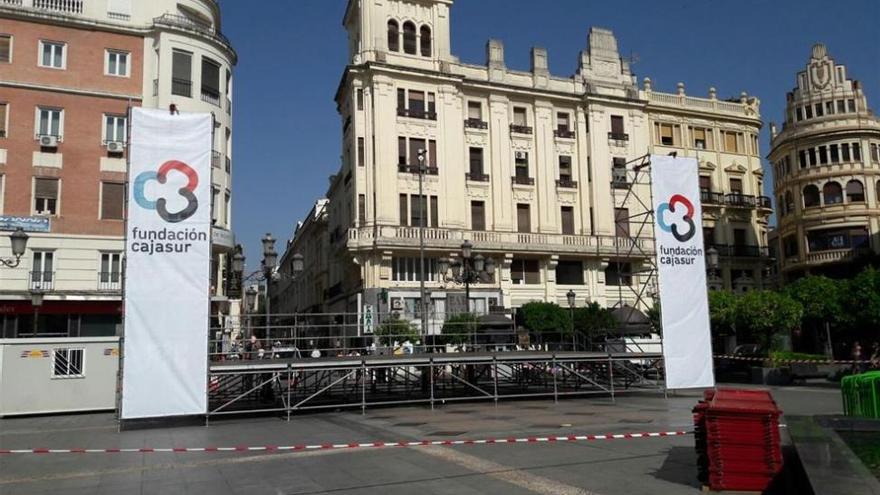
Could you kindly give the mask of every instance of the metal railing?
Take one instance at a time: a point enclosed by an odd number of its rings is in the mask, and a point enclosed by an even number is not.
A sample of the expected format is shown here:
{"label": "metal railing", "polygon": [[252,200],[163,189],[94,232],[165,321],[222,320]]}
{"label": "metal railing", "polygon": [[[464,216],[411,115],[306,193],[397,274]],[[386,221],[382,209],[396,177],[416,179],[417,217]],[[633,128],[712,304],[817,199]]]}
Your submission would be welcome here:
{"label": "metal railing", "polygon": [[172,95],[175,95],[187,97],[192,97],[192,81],[184,79],[176,78],[172,78],[172,86],[171,91]]}
{"label": "metal railing", "polygon": [[533,134],[533,129],[531,126],[512,124],[510,126],[510,132],[512,133],[525,134],[529,135]]}
{"label": "metal railing", "polygon": [[715,243],[709,245],[716,249],[721,257],[744,257],[748,258],[769,257],[769,248],[753,245],[721,244],[713,244]]}
{"label": "metal railing", "polygon": [[171,27],[193,30],[205,35],[224,45],[231,50],[232,45],[228,38],[209,24],[196,21],[191,18],[182,15],[166,13],[159,17],[154,18],[153,22],[157,25]]}
{"label": "metal railing", "polygon": [[420,110],[416,110],[401,108],[397,108],[397,116],[419,119],[428,120],[437,120],[437,113],[434,111]]}
{"label": "metal railing", "polygon": [[725,197],[723,193],[715,192],[708,190],[701,190],[701,204],[717,205],[721,205],[725,204]]}
{"label": "metal railing", "polygon": [[566,129],[555,129],[554,132],[554,137],[568,139],[575,139],[576,135],[575,131],[570,130]]}
{"label": "metal railing", "polygon": [[630,136],[626,133],[619,133],[609,132],[608,135],[608,139],[614,141],[628,141]]}
{"label": "metal railing", "polygon": [[[419,174],[419,165],[398,164],[398,172],[402,173]],[[424,166],[426,176],[427,175],[439,175],[439,168],[435,166]]]}
{"label": "metal railing", "polygon": [[38,290],[49,291],[54,289],[55,272],[47,271],[32,271],[30,274],[30,290]]}
{"label": "metal railing", "polygon": [[531,177],[517,176],[511,176],[512,183],[518,185],[522,185],[533,186],[535,183],[535,179]]}
{"label": "metal railing", "polygon": [[557,187],[562,188],[577,189],[578,185],[578,182],[570,179],[559,179],[556,181]]}
{"label": "metal railing", "polygon": [[99,272],[98,283],[98,291],[117,291],[121,290],[121,272]]}
{"label": "metal railing", "polygon": [[464,124],[465,128],[481,129],[485,130],[488,129],[488,123],[480,119],[469,118],[464,120]]}
{"label": "metal railing", "polygon": [[490,182],[490,175],[480,172],[478,173],[470,172],[465,174],[466,176],[466,180],[470,181],[481,182]]}
{"label": "metal railing", "polygon": [[201,99],[202,101],[219,107],[221,103],[220,94],[212,89],[203,87],[201,89]]}

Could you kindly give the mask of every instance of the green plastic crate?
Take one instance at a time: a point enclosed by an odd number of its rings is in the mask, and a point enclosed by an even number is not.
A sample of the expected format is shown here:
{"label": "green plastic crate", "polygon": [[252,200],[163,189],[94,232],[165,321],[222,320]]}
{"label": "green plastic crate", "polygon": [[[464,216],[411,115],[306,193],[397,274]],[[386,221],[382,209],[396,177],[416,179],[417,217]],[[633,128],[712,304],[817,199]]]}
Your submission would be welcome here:
{"label": "green plastic crate", "polygon": [[841,383],[841,390],[845,415],[880,419],[880,371],[872,371],[870,372],[844,377]]}

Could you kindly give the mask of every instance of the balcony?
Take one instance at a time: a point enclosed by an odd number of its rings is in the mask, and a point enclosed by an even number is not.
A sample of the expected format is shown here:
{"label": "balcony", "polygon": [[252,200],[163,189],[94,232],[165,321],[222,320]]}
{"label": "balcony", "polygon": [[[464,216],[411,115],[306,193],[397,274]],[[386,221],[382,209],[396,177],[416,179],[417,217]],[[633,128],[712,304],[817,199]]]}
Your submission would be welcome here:
{"label": "balcony", "polygon": [[401,117],[405,117],[418,119],[429,120],[437,120],[437,114],[436,112],[421,110],[417,110],[401,108],[397,108],[397,115]]}
{"label": "balcony", "polygon": [[612,181],[612,189],[628,189],[630,186],[630,184],[626,177],[614,177]]}
{"label": "balcony", "polygon": [[98,285],[98,290],[110,292],[121,290],[121,273],[117,271],[118,272],[99,272]]}
{"label": "balcony", "polygon": [[221,168],[222,156],[220,152],[216,151],[212,151],[212,158],[211,162],[213,167],[219,169]]}
{"label": "balcony", "polygon": [[725,195],[726,204],[731,207],[744,208],[757,208],[757,200],[755,196],[744,195],[740,193],[734,193]]}
{"label": "balcony", "polygon": [[466,173],[466,181],[483,182],[490,182],[490,176],[481,172],[480,173],[476,173],[470,172],[472,173]]}
{"label": "balcony", "polygon": [[573,139],[577,136],[575,132],[567,129],[555,129],[554,132],[554,137],[558,138],[569,139]]}
{"label": "balcony", "polygon": [[187,97],[192,97],[192,81],[178,78],[172,78],[172,86],[171,93],[175,95]]}
{"label": "balcony", "polygon": [[54,289],[54,277],[55,273],[50,271],[32,271],[30,274],[30,290],[50,291]]}
{"label": "balcony", "polygon": [[201,90],[201,99],[202,101],[219,107],[221,101],[219,93],[210,88],[202,87]]}
{"label": "balcony", "polygon": [[578,182],[570,179],[559,179],[555,182],[558,188],[577,189],[578,187]]}
{"label": "balcony", "polygon": [[469,118],[464,121],[464,128],[479,129],[484,130],[488,129],[488,123],[480,119]]}
{"label": "balcony", "polygon": [[[182,15],[166,13],[159,17],[153,19],[154,25],[195,31],[206,36],[225,46],[228,50],[232,51],[232,43],[222,33],[209,24],[197,21],[191,18]],[[71,0],[53,0],[56,1],[73,1]],[[51,1],[49,0],[40,0],[43,1]]]}
{"label": "balcony", "polygon": [[709,190],[701,190],[701,203],[704,205],[725,205],[725,197],[723,193],[714,192]]}
{"label": "balcony", "polygon": [[[457,250],[464,240],[469,240],[481,250],[489,250],[519,253],[527,252],[549,254],[567,253],[572,254],[587,254],[597,256],[626,256],[629,252],[631,258],[642,259],[653,255],[654,245],[653,240],[648,237],[629,238],[625,237],[506,232],[460,230],[436,228],[426,228],[425,233],[425,244],[430,249]],[[389,226],[349,228],[346,246],[350,250],[371,249],[375,247],[402,248],[411,248],[418,243],[420,229],[415,227]]]}
{"label": "balcony", "polygon": [[535,182],[534,178],[529,177],[517,176],[512,176],[511,178],[513,184],[517,185],[534,186]]}
{"label": "balcony", "polygon": [[0,5],[5,5],[32,8],[38,10],[46,11],[64,14],[82,14],[84,9],[84,0],[0,0]]}
{"label": "balcony", "polygon": [[608,139],[612,141],[625,143],[629,141],[629,135],[626,133],[622,133],[608,132]]}
{"label": "balcony", "polygon": [[[419,165],[398,164],[398,172],[401,173],[419,174]],[[426,166],[428,167],[424,167],[424,175],[432,175],[434,176],[439,175],[439,171],[438,167]]]}
{"label": "balcony", "polygon": [[512,133],[529,135],[533,134],[533,128],[525,125],[521,125],[511,124],[510,127],[510,132]]}
{"label": "balcony", "polygon": [[758,196],[757,199],[758,208],[768,210],[772,210],[772,200],[770,197],[762,196]]}
{"label": "balcony", "polygon": [[710,247],[715,248],[718,252],[719,256],[725,257],[758,258],[769,257],[769,249],[766,247],[751,245],[739,245],[717,244],[709,244]]}

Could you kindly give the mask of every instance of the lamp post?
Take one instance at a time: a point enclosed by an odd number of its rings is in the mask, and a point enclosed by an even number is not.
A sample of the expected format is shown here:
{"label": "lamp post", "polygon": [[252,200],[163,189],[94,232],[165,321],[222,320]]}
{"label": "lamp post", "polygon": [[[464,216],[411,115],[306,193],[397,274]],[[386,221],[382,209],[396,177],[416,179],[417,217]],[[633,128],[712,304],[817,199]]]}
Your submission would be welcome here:
{"label": "lamp post", "polygon": [[576,334],[574,326],[574,309],[576,301],[576,293],[570,289],[566,295],[570,311],[570,322],[572,334],[572,341],[573,347],[572,351],[576,351]]}
{"label": "lamp post", "polygon": [[423,186],[424,176],[426,171],[424,166],[425,158],[425,149],[418,149],[418,156],[419,208],[419,245],[420,267],[420,314],[421,330],[423,335],[427,335],[428,331],[427,326],[427,306],[425,284],[425,216],[428,203],[424,197]]}
{"label": "lamp post", "polygon": [[[461,260],[456,259],[452,261],[447,258],[443,258],[439,260],[439,269],[441,276],[444,280],[464,285],[467,312],[471,312],[470,303],[470,284],[479,282],[493,276],[495,271],[495,261],[491,258],[485,258],[479,254],[473,257],[473,246],[470,241],[465,240],[461,247]],[[476,346],[476,334],[472,334],[473,345]],[[448,272],[451,268],[452,276],[448,276]]]}
{"label": "lamp post", "polygon": [[15,268],[19,266],[21,258],[25,252],[29,237],[20,226],[9,236],[13,258],[0,258],[0,263],[8,268]]}
{"label": "lamp post", "polygon": [[[710,284],[714,284],[714,282],[718,275],[719,261],[719,253],[717,249],[713,246],[707,250],[707,262],[709,270]],[[723,283],[722,286],[723,289]]]}
{"label": "lamp post", "polygon": [[247,322],[248,326],[247,331],[247,339],[249,339],[251,334],[252,334],[251,315],[254,310],[256,302],[258,291],[253,286],[246,288],[245,295],[245,311],[247,315]]}
{"label": "lamp post", "polygon": [[271,313],[270,288],[277,262],[277,253],[274,246],[276,242],[271,233],[267,233],[261,240],[263,247],[263,252],[262,267],[265,284],[265,308],[266,330],[265,336],[267,343],[271,341]]}
{"label": "lamp post", "polygon": [[37,336],[39,328],[38,323],[39,314],[39,310],[43,303],[45,292],[39,289],[34,289],[30,291],[31,297],[32,306],[34,310],[34,317],[32,333],[33,331],[33,337]]}

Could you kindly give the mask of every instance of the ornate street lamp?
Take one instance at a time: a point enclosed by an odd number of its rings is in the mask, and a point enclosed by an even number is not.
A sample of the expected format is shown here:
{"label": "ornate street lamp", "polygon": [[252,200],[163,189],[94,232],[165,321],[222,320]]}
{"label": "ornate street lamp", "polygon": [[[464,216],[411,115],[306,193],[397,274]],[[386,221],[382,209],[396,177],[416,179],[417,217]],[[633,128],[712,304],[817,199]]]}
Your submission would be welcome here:
{"label": "ornate street lamp", "polygon": [[572,333],[572,339],[573,347],[572,351],[576,351],[576,334],[574,326],[574,310],[576,302],[576,293],[570,289],[566,295],[570,311],[570,322]]}
{"label": "ornate street lamp", "polygon": [[245,292],[245,302],[246,312],[248,313],[252,312],[255,308],[256,300],[258,292],[252,285]]}
{"label": "ornate street lamp", "polygon": [[34,312],[33,321],[33,336],[36,337],[38,333],[38,328],[39,310],[43,304],[45,292],[39,289],[32,289],[30,292],[31,297],[31,301]]}
{"label": "ornate street lamp", "polygon": [[[466,312],[470,312],[470,284],[490,279],[495,274],[495,261],[491,258],[485,258],[479,254],[473,257],[473,244],[466,239],[461,246],[461,258],[454,260],[443,258],[439,259],[438,266],[442,280],[465,285]],[[472,336],[475,344],[476,334]]]}
{"label": "ornate street lamp", "polygon": [[21,257],[24,255],[29,237],[20,226],[10,236],[10,241],[13,258],[0,258],[0,263],[9,268],[16,268],[20,263]]}

